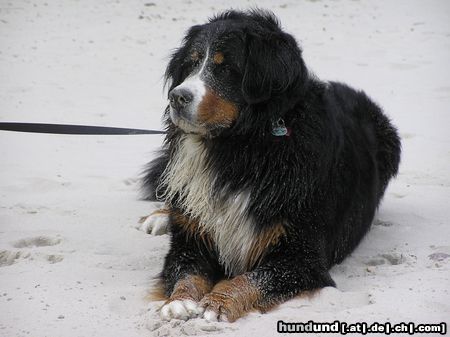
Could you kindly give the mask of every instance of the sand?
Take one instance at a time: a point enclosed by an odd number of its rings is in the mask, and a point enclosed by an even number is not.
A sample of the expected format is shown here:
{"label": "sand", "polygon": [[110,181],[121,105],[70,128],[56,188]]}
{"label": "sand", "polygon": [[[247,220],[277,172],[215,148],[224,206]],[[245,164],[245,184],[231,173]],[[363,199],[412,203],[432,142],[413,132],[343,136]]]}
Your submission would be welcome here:
{"label": "sand", "polygon": [[140,172],[161,144],[162,136],[63,136],[0,132],[0,336],[91,336],[276,336],[277,321],[294,322],[400,322],[433,323],[450,321],[450,227],[448,221],[450,214],[450,134],[447,129],[450,124],[450,4],[446,1],[340,1],[258,2],[154,1],[30,1],[0,1],[0,121],[49,122],[160,129],[162,113],[166,103],[162,77],[169,54],[179,43],[186,29],[196,23],[200,23],[220,9],[258,6],[271,9],[279,16],[285,29],[296,37],[303,47],[306,64],[322,79],[342,81],[364,90],[381,105],[399,129],[403,144],[403,156],[398,178],[390,184],[371,231],[350,257],[331,271],[338,288],[325,288],[314,296],[290,300],[268,314],[253,313],[233,323],[209,323],[202,319],[165,322],[160,320],[157,310],[161,303],[147,302],[146,295],[152,280],[159,272],[168,246],[168,235],[152,236],[136,229],[137,221],[157,206],[139,199],[138,180]]}

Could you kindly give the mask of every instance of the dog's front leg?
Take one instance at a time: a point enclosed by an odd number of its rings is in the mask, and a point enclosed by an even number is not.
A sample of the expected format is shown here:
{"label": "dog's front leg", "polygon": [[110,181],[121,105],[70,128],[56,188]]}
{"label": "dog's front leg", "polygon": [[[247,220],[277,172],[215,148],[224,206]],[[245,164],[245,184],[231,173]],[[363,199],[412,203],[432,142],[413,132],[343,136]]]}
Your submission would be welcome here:
{"label": "dog's front leg", "polygon": [[156,236],[165,234],[169,232],[169,209],[166,207],[162,207],[155,210],[149,215],[141,218],[136,228],[148,234],[154,235]]}
{"label": "dog's front leg", "polygon": [[205,310],[203,317],[211,321],[220,320],[232,322],[254,310],[265,312],[277,305],[303,292],[335,285],[327,270],[325,261],[319,257],[321,252],[315,251],[319,247],[301,247],[290,244],[282,244],[265,257],[261,264],[253,270],[233,278],[221,281],[214,286],[211,292],[205,295],[200,304]]}
{"label": "dog's front leg", "polygon": [[216,284],[211,292],[205,295],[199,305],[205,309],[203,316],[206,319],[210,321],[227,321],[232,322],[243,316],[250,311],[257,309],[257,306],[261,298],[261,290],[251,282],[247,275],[243,274],[229,280],[224,280]]}
{"label": "dog's front leg", "polygon": [[172,293],[161,309],[160,314],[164,320],[170,320],[173,318],[187,320],[187,319],[200,316],[204,310],[198,303],[204,296],[207,293],[212,289],[212,282],[206,277],[198,275],[193,275],[187,274],[175,283]]}
{"label": "dog's front leg", "polygon": [[197,236],[195,228],[197,224],[189,218],[174,210],[169,211],[171,235],[171,245],[168,253],[165,259],[164,266],[160,281],[161,289],[167,299],[160,312],[162,319],[169,320],[173,318],[186,320],[190,318],[197,317],[203,313],[203,308],[198,304],[205,294],[211,291],[213,285],[217,280],[217,278],[222,278],[223,273],[214,256],[214,252],[211,248],[205,237]]}

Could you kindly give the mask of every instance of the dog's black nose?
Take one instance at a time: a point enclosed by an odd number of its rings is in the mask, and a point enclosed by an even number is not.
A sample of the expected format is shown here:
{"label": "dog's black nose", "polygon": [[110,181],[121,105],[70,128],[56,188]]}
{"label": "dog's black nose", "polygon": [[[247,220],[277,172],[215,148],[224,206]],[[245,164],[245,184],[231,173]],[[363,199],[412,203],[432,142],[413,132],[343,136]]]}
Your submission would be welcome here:
{"label": "dog's black nose", "polygon": [[181,88],[174,88],[169,94],[170,106],[176,110],[181,110],[187,106],[193,99],[193,95],[189,90]]}

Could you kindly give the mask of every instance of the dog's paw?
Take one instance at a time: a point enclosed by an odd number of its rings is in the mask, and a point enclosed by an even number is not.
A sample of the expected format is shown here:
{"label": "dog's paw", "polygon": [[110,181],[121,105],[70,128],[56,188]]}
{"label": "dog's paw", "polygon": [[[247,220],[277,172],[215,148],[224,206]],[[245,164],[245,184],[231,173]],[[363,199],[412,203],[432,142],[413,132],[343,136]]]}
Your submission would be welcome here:
{"label": "dog's paw", "polygon": [[225,322],[229,322],[227,315],[224,313],[219,313],[213,310],[208,310],[210,309],[206,310],[205,310],[202,317],[209,322],[216,322],[220,321]]}
{"label": "dog's paw", "polygon": [[257,304],[260,297],[260,293],[257,287],[253,286],[249,281],[248,277],[244,275],[240,275],[230,280],[223,280],[216,284],[211,292],[206,294],[199,303],[205,310],[202,317],[209,321],[222,321],[233,322],[250,312],[258,308]]}
{"label": "dog's paw", "polygon": [[[222,294],[218,294],[213,292],[208,294],[201,300],[200,304],[203,309],[204,307],[203,318],[211,322],[221,321],[226,322],[232,322],[240,317],[239,312],[240,310],[235,310],[238,309],[233,307],[237,305],[233,300]],[[236,311],[236,315],[233,313]]]}
{"label": "dog's paw", "polygon": [[142,231],[148,234],[155,235],[162,235],[168,233],[169,222],[168,209],[160,209],[153,212],[148,216],[142,218],[137,228]]}
{"label": "dog's paw", "polygon": [[175,300],[168,303],[163,306],[160,311],[160,315],[163,320],[169,321],[172,319],[176,319],[187,320],[191,318],[200,317],[203,313],[203,308],[199,304],[192,300],[187,299],[185,300]]}

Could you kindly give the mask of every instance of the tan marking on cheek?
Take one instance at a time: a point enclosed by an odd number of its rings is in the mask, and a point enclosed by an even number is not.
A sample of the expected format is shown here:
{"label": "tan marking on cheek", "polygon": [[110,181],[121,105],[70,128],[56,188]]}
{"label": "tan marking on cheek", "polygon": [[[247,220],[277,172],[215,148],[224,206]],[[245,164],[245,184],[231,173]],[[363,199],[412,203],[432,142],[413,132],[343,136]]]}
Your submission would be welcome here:
{"label": "tan marking on cheek", "polygon": [[247,256],[246,261],[246,266],[247,270],[249,270],[256,266],[261,260],[264,256],[268,249],[270,247],[274,245],[279,241],[282,236],[287,235],[284,227],[281,223],[266,229],[257,236],[255,241]]}
{"label": "tan marking on cheek", "polygon": [[213,58],[213,62],[218,65],[223,63],[224,61],[224,57],[223,53],[219,52],[218,52],[214,54]]}
{"label": "tan marking on cheek", "polygon": [[238,110],[237,106],[233,103],[222,98],[217,95],[210,90],[208,90],[199,105],[198,109],[198,113],[197,120],[201,123],[212,125],[220,125],[226,127],[230,126],[238,117]]}
{"label": "tan marking on cheek", "polygon": [[219,314],[225,314],[230,322],[233,322],[244,315],[253,310],[259,309],[258,303],[262,297],[262,296],[258,288],[250,283],[246,275],[240,275],[230,280],[223,280],[216,284],[210,293],[205,296],[199,304],[203,306],[208,310],[212,310]]}
{"label": "tan marking on cheek", "polygon": [[178,300],[184,300],[189,299],[193,300],[197,302],[201,300],[207,292],[208,293],[212,288],[212,283],[208,280],[202,276],[196,275],[189,275],[184,278],[180,280],[176,283],[173,291],[170,297],[169,301]]}

